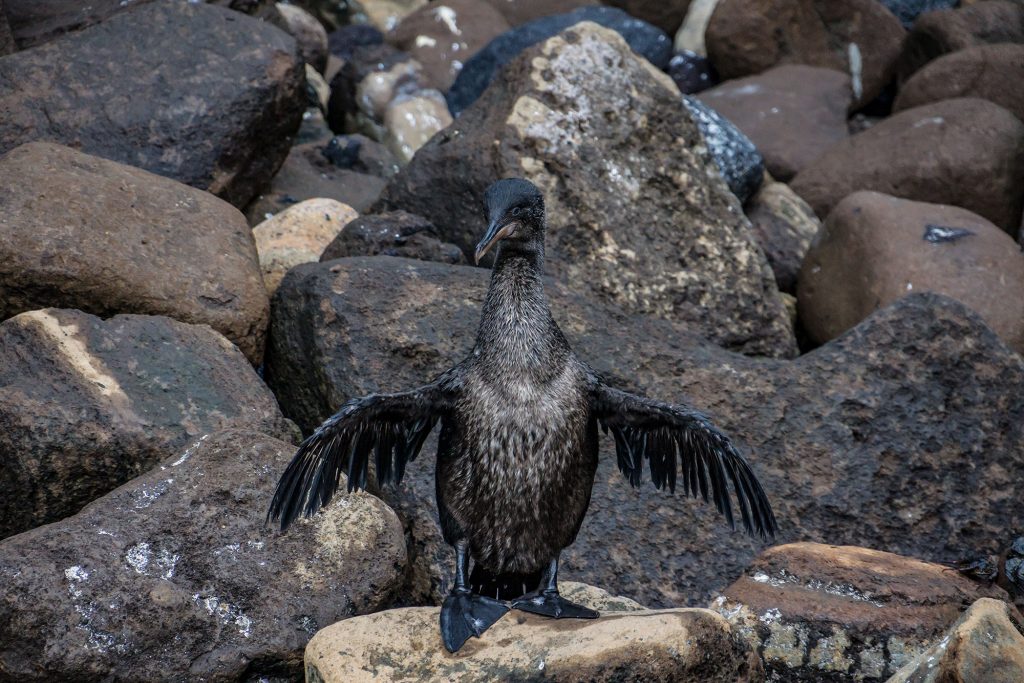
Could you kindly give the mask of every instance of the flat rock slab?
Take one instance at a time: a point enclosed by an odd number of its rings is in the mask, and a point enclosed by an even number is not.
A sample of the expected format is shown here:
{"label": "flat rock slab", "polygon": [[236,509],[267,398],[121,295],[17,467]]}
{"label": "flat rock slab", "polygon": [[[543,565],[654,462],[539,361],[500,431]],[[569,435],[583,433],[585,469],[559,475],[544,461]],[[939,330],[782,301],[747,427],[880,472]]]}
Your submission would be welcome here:
{"label": "flat rock slab", "polygon": [[294,678],[301,673],[303,647],[320,626],[383,607],[392,594],[404,566],[405,548],[400,524],[391,509],[369,494],[356,495],[281,534],[263,524],[278,476],[294,453],[293,445],[249,430],[219,432],[201,439],[149,472],[96,501],[72,518],[0,541],[0,677],[1,681],[227,681]]}
{"label": "flat rock slab", "polygon": [[[1002,551],[1007,529],[1024,525],[1024,511],[1011,491],[1024,489],[1024,422],[1024,361],[963,305],[936,295],[913,295],[877,312],[847,334],[793,361],[754,359],[706,344],[683,326],[602,307],[552,280],[546,285],[555,318],[579,355],[616,385],[664,400],[685,401],[709,413],[747,456],[769,496],[782,528],[780,541],[808,540],[868,546],[936,561]],[[268,357],[268,378],[286,410],[308,431],[352,396],[417,387],[463,358],[472,349],[489,274],[480,269],[377,256],[298,266],[286,276],[276,297]],[[603,586],[653,607],[707,603],[710,593],[724,588],[747,567],[761,547],[756,541],[730,531],[709,505],[656,491],[650,484],[633,491],[617,470],[613,444],[604,440],[590,510],[575,544],[564,554],[564,577]],[[383,492],[405,519],[414,551],[414,591],[420,600],[437,600],[447,593],[453,565],[449,548],[441,542],[434,506],[434,442],[409,467],[404,486]]]}
{"label": "flat rock slab", "polygon": [[[763,658],[768,674],[782,680],[883,681],[925,649],[958,619],[965,606],[981,598],[1008,599],[1000,588],[980,586],[944,565],[929,563],[895,554],[856,547],[798,543],[768,548],[711,606],[724,616]],[[983,682],[987,678],[964,678]]]}
{"label": "flat rock slab", "polygon": [[74,308],[102,316],[126,313],[165,315],[185,322],[209,325],[233,341],[255,365],[262,359],[269,304],[251,231],[239,210],[209,194],[148,172],[51,143],[29,143],[0,158],[0,318],[48,306]]}
{"label": "flat rock slab", "polygon": [[238,350],[222,336],[204,326],[187,325],[164,317],[124,315],[105,320],[77,311],[48,309],[21,314],[0,324],[0,526],[0,538],[73,514],[81,507],[179,451],[206,432],[235,425],[287,439],[294,439],[295,427],[281,415],[276,400]]}
{"label": "flat rock slab", "polygon": [[916,201],[955,205],[976,213],[1015,235],[1020,224],[1024,199],[1024,123],[1000,106],[979,98],[958,98],[933,103],[902,111],[835,145],[797,175],[790,184],[793,190],[809,203],[822,220],[846,196],[858,190],[870,190]]}
{"label": "flat rock slab", "polygon": [[471,638],[457,654],[448,654],[440,638],[438,608],[420,607],[394,610],[353,618],[323,629],[308,644],[305,657],[307,683],[387,682],[420,680],[443,681],[521,680],[617,682],[735,682],[764,680],[757,657],[734,637],[726,621],[718,615],[700,608],[634,612],[622,614],[608,613],[596,620],[554,620],[514,611],[507,614],[479,639]]}
{"label": "flat rock slab", "polygon": [[304,69],[292,38],[276,27],[222,7],[184,2],[154,2],[120,13],[99,24],[38,47],[0,59],[0,154],[31,140],[49,140],[153,172],[211,192],[242,208],[272,176],[286,156],[290,137],[298,129],[304,104]]}
{"label": "flat rock slab", "polygon": [[[503,73],[502,77],[452,125],[421,148],[412,162],[391,180],[374,211],[402,209],[425,217],[437,226],[442,239],[458,244],[469,257],[486,227],[481,214],[483,193],[497,178],[518,176],[530,180],[544,192],[547,208],[547,271],[576,290],[636,312],[689,323],[721,345],[748,353],[781,357],[793,355],[796,345],[769,269],[737,201],[722,180],[696,123],[684,108],[679,92],[668,76],[634,53],[616,32],[585,21],[523,52]],[[598,68],[606,77],[589,77]]]}

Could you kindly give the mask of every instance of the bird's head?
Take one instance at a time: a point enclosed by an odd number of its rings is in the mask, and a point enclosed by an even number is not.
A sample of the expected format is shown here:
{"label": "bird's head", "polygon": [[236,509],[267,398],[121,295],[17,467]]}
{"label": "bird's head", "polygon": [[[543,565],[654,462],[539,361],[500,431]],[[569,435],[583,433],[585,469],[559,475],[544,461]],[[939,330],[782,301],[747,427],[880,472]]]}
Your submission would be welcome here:
{"label": "bird's head", "polygon": [[523,248],[533,247],[543,249],[545,221],[544,197],[535,185],[523,179],[511,178],[497,181],[486,190],[484,201],[488,226],[484,236],[476,247],[475,260],[478,264],[485,254],[500,241],[504,241],[508,244],[515,244]]}

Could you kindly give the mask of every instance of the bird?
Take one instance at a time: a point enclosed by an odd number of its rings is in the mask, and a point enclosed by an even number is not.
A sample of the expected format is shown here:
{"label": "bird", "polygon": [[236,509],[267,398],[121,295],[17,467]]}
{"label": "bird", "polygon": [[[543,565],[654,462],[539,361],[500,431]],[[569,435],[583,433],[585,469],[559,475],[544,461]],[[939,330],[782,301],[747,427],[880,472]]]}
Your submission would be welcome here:
{"label": "bird", "polygon": [[[531,182],[517,177],[495,181],[484,193],[485,231],[474,253],[476,263],[494,249],[491,276],[474,345],[467,357],[423,386],[404,392],[374,394],[349,400],[301,443],[279,480],[268,511],[267,522],[279,520],[282,532],[301,515],[309,517],[332,500],[345,473],[349,492],[366,489],[371,459],[378,485],[398,484],[433,429],[440,423],[435,471],[437,505],[443,540],[455,549],[454,582],[440,610],[441,637],[448,652],[457,652],[470,637],[479,637],[510,609],[556,618],[597,619],[598,612],[563,598],[557,589],[560,553],[574,542],[589,506],[602,434],[613,438],[618,468],[633,488],[641,485],[645,461],[654,487],[710,500],[735,530],[737,517],[746,531],[768,541],[779,529],[769,500],[755,474],[733,443],[703,414],[690,406],[657,401],[615,388],[576,355],[553,317],[543,282],[546,211],[543,193]],[[534,577],[532,589],[508,601],[474,589],[474,584],[510,576]]]}

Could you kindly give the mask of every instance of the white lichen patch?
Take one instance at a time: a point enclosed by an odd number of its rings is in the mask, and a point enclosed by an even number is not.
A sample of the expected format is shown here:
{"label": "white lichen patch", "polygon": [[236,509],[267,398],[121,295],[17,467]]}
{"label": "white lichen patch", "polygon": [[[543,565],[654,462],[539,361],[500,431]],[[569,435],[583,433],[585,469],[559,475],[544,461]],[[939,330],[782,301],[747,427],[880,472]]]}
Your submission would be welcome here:
{"label": "white lichen patch", "polygon": [[137,490],[131,494],[133,501],[133,507],[136,509],[143,509],[147,508],[163,495],[170,487],[174,480],[173,478],[169,478],[150,485],[143,485]]}
{"label": "white lichen patch", "polygon": [[142,542],[132,546],[127,550],[124,558],[127,565],[132,568],[136,572],[142,574],[146,574],[151,558],[151,550],[149,542]]}
{"label": "white lichen patch", "polygon": [[[196,441],[187,449],[183,452],[181,456],[171,463],[170,467],[177,467],[184,463],[191,457],[201,444],[209,438],[209,434],[205,434]],[[166,469],[166,467],[162,465],[161,469]]]}
{"label": "white lichen patch", "polygon": [[89,579],[89,572],[80,566],[76,565],[65,569],[65,576],[68,581],[68,591],[72,598],[80,598],[82,595],[82,589],[77,585]]}
{"label": "white lichen patch", "polygon": [[809,663],[812,667],[822,671],[849,672],[854,665],[854,661],[847,654],[851,642],[846,632],[840,629],[832,629],[832,636],[820,638],[809,653]]}
{"label": "white lichen patch", "polygon": [[455,10],[445,5],[441,5],[432,10],[436,20],[444,24],[450,33],[454,35],[462,35],[462,32],[457,23],[457,14]]}
{"label": "white lichen patch", "polygon": [[226,625],[234,627],[244,638],[248,638],[252,635],[253,622],[251,618],[246,615],[240,607],[229,602],[223,598],[216,596],[207,596],[197,593],[192,596],[193,603],[205,609],[207,613]]}

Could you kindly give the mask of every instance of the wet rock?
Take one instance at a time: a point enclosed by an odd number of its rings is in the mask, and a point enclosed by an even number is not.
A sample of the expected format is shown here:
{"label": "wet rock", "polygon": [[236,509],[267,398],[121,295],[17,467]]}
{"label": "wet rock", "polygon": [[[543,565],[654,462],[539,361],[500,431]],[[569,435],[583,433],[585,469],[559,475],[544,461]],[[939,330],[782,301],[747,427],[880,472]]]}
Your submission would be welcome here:
{"label": "wet rock", "polygon": [[1024,43],[1024,4],[1010,0],[992,0],[954,9],[942,10],[928,13],[915,22],[913,29],[908,35],[897,65],[898,79],[902,83],[930,61],[949,53],[981,45],[1004,43]]}
{"label": "wet rock", "polygon": [[[770,680],[882,681],[919,654],[956,621],[964,607],[979,598],[1001,605],[995,598],[1006,598],[1002,590],[981,588],[941,565],[859,547],[797,543],[769,548],[712,605],[762,656]],[[967,677],[964,681],[992,679]]]}
{"label": "wet rock", "polygon": [[815,211],[819,217],[825,217],[839,201],[854,191],[871,190],[917,201],[951,204],[975,212],[1011,233],[1017,232],[1024,203],[1024,124],[1005,109],[987,101],[974,98],[959,98],[908,109],[878,123],[866,131],[840,142],[808,166],[792,180],[791,186]]}
{"label": "wet rock", "polygon": [[384,42],[384,36],[382,32],[373,26],[362,24],[350,24],[339,28],[328,34],[328,48],[331,55],[346,61],[354,55],[356,48],[379,45]]}
{"label": "wet rock", "polygon": [[309,199],[294,205],[257,225],[253,230],[267,292],[273,294],[287,270],[301,263],[317,261],[324,248],[339,234],[344,226],[358,217],[358,213],[350,206],[331,199]]}
{"label": "wet rock", "polygon": [[348,205],[360,212],[366,211],[378,198],[386,183],[384,179],[374,174],[338,168],[324,157],[325,146],[318,143],[311,143],[294,146],[281,169],[274,177],[269,188],[245,210],[250,225],[255,225],[299,202],[315,198],[329,198]]}
{"label": "wet rock", "polygon": [[973,604],[938,643],[898,671],[887,683],[938,683],[942,681],[984,681],[988,683],[1013,683],[1024,680],[1024,623],[1019,614],[1014,614],[1004,601],[983,598]]}
{"label": "wet rock", "polygon": [[681,25],[692,0],[609,0],[608,4],[621,8],[632,16],[645,21],[663,30],[669,35],[674,35]]}
{"label": "wet rock", "polygon": [[383,120],[387,131],[385,139],[388,147],[401,164],[408,163],[419,149],[425,144],[438,132],[450,125],[452,121],[444,96],[436,90],[421,90],[414,94],[397,96],[388,106]]}
{"label": "wet rock", "polygon": [[338,168],[368,174],[383,178],[391,177],[398,171],[399,165],[393,154],[383,145],[360,134],[335,136],[322,148],[322,156]]}
{"label": "wet rock", "polygon": [[762,182],[765,170],[764,159],[750,139],[735,125],[716,111],[697,98],[689,96],[683,96],[684,105],[698,127],[712,158],[732,193],[743,203],[758,190]]}
{"label": "wet rock", "polygon": [[[459,245],[469,258],[484,228],[480,214],[483,192],[496,178],[522,175],[544,190],[548,204],[547,271],[592,297],[616,301],[630,310],[693,323],[718,343],[750,353],[783,356],[793,353],[793,340],[768,269],[753,241],[739,206],[707,155],[699,129],[679,104],[680,93],[668,77],[632,52],[615,32],[587,22],[530,49],[507,68],[499,82],[447,129],[433,138],[391,182],[374,211],[401,209],[423,216],[438,226],[441,238]],[[607,69],[605,79],[588,78],[598,64]]]}
{"label": "wet rock", "polygon": [[0,154],[32,139],[59,142],[95,155],[135,166],[207,190],[241,208],[271,177],[283,161],[304,109],[303,65],[295,53],[295,42],[278,28],[224,8],[180,2],[147,4],[118,14],[97,25],[42,46],[0,59]]}
{"label": "wet rock", "polygon": [[678,51],[691,51],[702,56],[707,56],[705,40],[705,32],[711,16],[719,0],[691,0],[690,4],[683,22],[676,33],[674,39],[674,48]]}
{"label": "wet rock", "polygon": [[821,223],[809,206],[784,183],[766,182],[745,207],[745,212],[751,223],[756,240],[764,252],[773,271],[779,289],[784,292],[795,293],[799,271],[810,243],[821,227]]}
{"label": "wet rock", "polygon": [[0,324],[0,449],[5,455],[5,466],[0,472],[0,539],[67,516],[131,478],[142,473],[208,431],[236,425],[290,439],[293,427],[283,418],[271,393],[233,345],[208,327],[189,325],[158,316],[120,315],[106,321],[75,310],[45,309],[21,314]]}
{"label": "wet rock", "polygon": [[496,37],[509,29],[509,24],[497,9],[483,0],[445,0],[424,6],[405,17],[390,36],[392,42],[401,49],[407,52],[423,66],[424,83],[427,87],[443,91],[447,91],[467,60]]}
{"label": "wet rock", "polygon": [[699,99],[739,128],[753,143],[764,159],[768,172],[776,179],[787,181],[836,143],[848,137],[846,115],[851,103],[850,78],[843,73],[830,69],[798,65],[783,65],[754,76],[728,81],[702,93]]}
{"label": "wet rock", "polygon": [[666,70],[682,94],[691,94],[703,91],[717,84],[718,79],[713,67],[706,57],[701,56],[691,51],[685,50],[674,54]]}
{"label": "wet rock", "polygon": [[233,207],[211,195],[151,173],[49,143],[29,143],[0,158],[0,187],[4,187],[0,222],[0,320],[24,311],[51,306],[75,308],[101,316],[123,313],[160,314],[191,323],[208,324],[235,342],[255,365],[261,361],[269,311],[253,239],[243,216]]}
{"label": "wet rock", "polygon": [[979,313],[1008,346],[1024,354],[1024,298],[1015,295],[1024,289],[1024,258],[1011,236],[980,216],[957,207],[904,200],[874,192],[859,192],[849,195],[834,208],[809,249],[801,271],[798,298],[801,319],[806,330],[814,341],[824,342],[845,332],[873,311],[912,291],[938,292],[961,301]]}
{"label": "wet rock", "polygon": [[588,6],[595,6],[601,4],[596,0],[485,0],[502,14],[510,26],[515,27],[545,17],[567,13],[578,8]]}
{"label": "wet rock", "polygon": [[308,107],[315,108],[322,113],[327,111],[329,103],[330,93],[330,88],[328,84],[316,69],[307,63],[305,66],[306,86],[307,100]]}
{"label": "wet rock", "polygon": [[985,99],[1004,107],[1019,119],[1024,120],[1024,89],[1006,86],[1010,83],[1024,83],[1024,45],[998,44],[968,48],[937,58],[918,71],[901,87],[893,106],[895,112],[937,101],[961,97],[975,97]]}
{"label": "wet rock", "polygon": [[708,55],[723,79],[732,79],[759,73],[779,64],[802,64],[839,70],[850,75],[856,108],[862,107],[874,99],[892,79],[906,32],[894,15],[875,0],[720,0],[712,15],[705,34]]}
{"label": "wet rock", "polygon": [[[874,314],[847,334],[793,361],[753,359],[702,342],[684,326],[648,317],[630,316],[585,298],[580,290],[549,280],[546,285],[555,318],[580,357],[619,386],[670,401],[685,401],[709,413],[745,454],[768,493],[782,528],[779,541],[805,540],[862,545],[939,561],[1003,549],[1007,529],[1024,526],[1024,512],[1011,492],[1024,487],[1023,423],[1016,417],[1024,411],[1024,360],[1000,342],[976,314],[957,302],[933,294],[913,294]],[[418,386],[465,357],[474,341],[489,274],[484,270],[377,256],[298,266],[286,276],[277,294],[268,355],[268,380],[288,413],[309,431],[351,397]],[[618,472],[612,443],[604,439],[590,510],[576,541],[563,555],[563,578],[596,583],[652,607],[707,604],[713,591],[724,589],[749,565],[761,544],[729,529],[709,505],[655,491],[649,483],[633,491]],[[406,524],[414,568],[410,585],[411,599],[434,602],[449,591],[453,554],[440,538],[435,508],[434,439],[409,469],[403,487],[383,490]]]}
{"label": "wet rock", "polygon": [[542,18],[516,27],[493,40],[466,63],[447,94],[448,104],[452,115],[457,116],[479,98],[502,68],[514,60],[526,49],[547,40],[570,27],[584,21],[596,23],[619,34],[634,52],[650,61],[656,67],[663,70],[671,59],[671,41],[662,31],[615,8],[586,6],[566,13]]}
{"label": "wet rock", "polygon": [[439,241],[434,225],[421,217],[402,211],[395,211],[381,214],[362,216],[348,223],[344,228],[323,251],[319,258],[321,262],[352,256],[385,255],[463,265],[467,262],[462,252],[456,245]]}
{"label": "wet rock", "polygon": [[472,639],[455,655],[447,653],[440,638],[438,608],[418,607],[386,611],[347,620],[323,629],[310,641],[305,658],[307,680],[335,683],[365,681],[436,680],[533,680],[542,675],[544,680],[565,681],[570,680],[632,682],[661,681],[693,682],[760,681],[763,675],[756,656],[735,638],[726,622],[716,614],[702,609],[681,609],[608,614],[597,620],[554,620],[518,612],[507,614],[479,639]]}
{"label": "wet rock", "polygon": [[422,88],[422,66],[407,54],[387,44],[355,48],[353,55],[331,81],[331,97],[328,108],[328,122],[335,132],[360,132],[376,140],[383,140],[385,133],[383,123],[388,104],[398,95],[416,92]]}
{"label": "wet rock", "polygon": [[428,0],[360,0],[360,7],[372,25],[383,32],[393,31],[405,17],[427,4]]}
{"label": "wet rock", "polygon": [[283,27],[296,41],[300,58],[307,64],[322,73],[326,66],[328,51],[328,43],[327,32],[321,23],[306,10],[295,5],[278,2],[276,7],[283,17],[284,23]]}
{"label": "wet rock", "polygon": [[283,535],[264,525],[265,512],[278,476],[294,453],[294,446],[251,430],[217,432],[170,456],[158,467],[96,501],[71,518],[0,541],[0,575],[4,589],[0,597],[5,618],[0,624],[0,671],[15,681],[75,680],[84,682],[123,679],[154,681],[292,679],[301,675],[303,648],[319,627],[387,605],[406,562],[401,527],[392,510],[367,493],[351,496],[313,519],[300,521]]}

